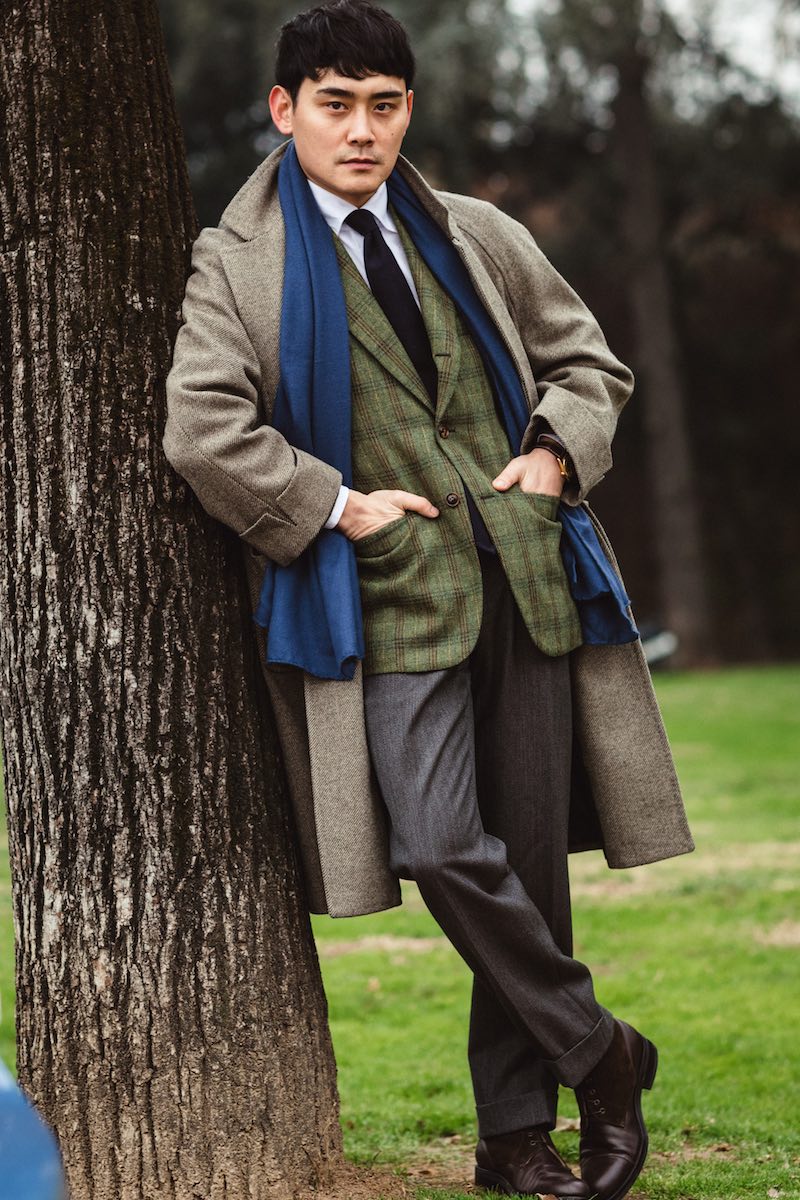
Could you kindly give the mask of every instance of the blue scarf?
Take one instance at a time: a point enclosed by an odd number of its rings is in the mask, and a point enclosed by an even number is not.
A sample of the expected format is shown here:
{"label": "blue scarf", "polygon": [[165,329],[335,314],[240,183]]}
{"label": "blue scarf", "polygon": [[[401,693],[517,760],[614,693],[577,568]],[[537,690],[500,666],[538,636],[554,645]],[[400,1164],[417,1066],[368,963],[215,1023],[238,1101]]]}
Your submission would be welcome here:
{"label": "blue scarf", "polygon": [[[286,248],[280,336],[280,379],[271,422],[290,443],[340,470],[344,484],[352,487],[350,350],[346,305],[334,241],[299,164],[292,141],[279,165],[278,190],[285,227]],[[297,558],[285,566],[269,560],[254,620],[266,630],[266,661],[293,664],[318,678],[352,680],[357,662],[365,653],[358,576],[353,542],[339,531],[324,528]],[[478,348],[498,400],[510,446],[519,447],[530,415],[522,384],[505,343],[478,296],[458,252],[395,168],[387,182],[389,197],[425,262],[460,311]],[[618,644],[640,636],[625,607],[630,604],[621,580],[608,561],[586,510],[560,503],[558,512],[562,525],[561,552],[586,644]]]}

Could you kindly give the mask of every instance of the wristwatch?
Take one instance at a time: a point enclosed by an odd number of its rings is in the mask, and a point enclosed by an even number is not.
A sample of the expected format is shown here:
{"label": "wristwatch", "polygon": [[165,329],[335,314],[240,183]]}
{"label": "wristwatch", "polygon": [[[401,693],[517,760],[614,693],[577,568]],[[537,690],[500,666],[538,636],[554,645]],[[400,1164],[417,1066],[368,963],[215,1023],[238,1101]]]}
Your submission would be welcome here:
{"label": "wristwatch", "polygon": [[548,450],[557,460],[561,476],[566,480],[570,480],[573,476],[572,464],[565,446],[555,434],[547,432],[541,432],[537,437],[534,447]]}

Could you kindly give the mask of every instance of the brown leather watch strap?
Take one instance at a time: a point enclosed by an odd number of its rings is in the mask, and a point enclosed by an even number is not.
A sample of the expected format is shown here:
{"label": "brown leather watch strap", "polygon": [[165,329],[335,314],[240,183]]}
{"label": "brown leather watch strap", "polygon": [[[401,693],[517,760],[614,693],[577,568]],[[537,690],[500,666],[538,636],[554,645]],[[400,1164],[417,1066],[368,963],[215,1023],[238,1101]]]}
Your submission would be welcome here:
{"label": "brown leather watch strap", "polygon": [[535,447],[547,450],[557,459],[562,476],[566,479],[571,479],[573,475],[573,467],[569,455],[563,443],[554,433],[539,433],[536,440]]}

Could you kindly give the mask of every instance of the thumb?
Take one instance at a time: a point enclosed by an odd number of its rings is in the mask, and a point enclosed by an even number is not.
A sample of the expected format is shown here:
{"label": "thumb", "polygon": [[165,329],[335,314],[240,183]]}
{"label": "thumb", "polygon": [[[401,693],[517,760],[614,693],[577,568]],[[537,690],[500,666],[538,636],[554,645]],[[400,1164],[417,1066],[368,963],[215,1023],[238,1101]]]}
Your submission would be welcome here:
{"label": "thumb", "polygon": [[517,481],[519,474],[519,470],[513,462],[507,465],[496,477],[492,482],[493,487],[503,490],[507,488]]}

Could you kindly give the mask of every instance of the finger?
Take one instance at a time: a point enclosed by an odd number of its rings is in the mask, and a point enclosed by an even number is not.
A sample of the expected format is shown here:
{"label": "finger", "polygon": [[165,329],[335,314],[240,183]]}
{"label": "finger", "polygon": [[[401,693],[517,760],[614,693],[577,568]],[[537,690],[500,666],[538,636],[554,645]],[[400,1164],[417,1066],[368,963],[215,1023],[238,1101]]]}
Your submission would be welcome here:
{"label": "finger", "polygon": [[398,498],[392,501],[405,509],[409,509],[430,517],[438,515],[439,511],[427,498],[413,493],[402,491],[398,491],[394,494]]}

